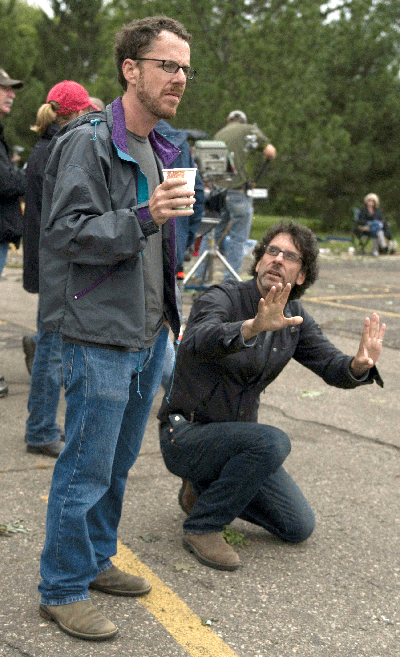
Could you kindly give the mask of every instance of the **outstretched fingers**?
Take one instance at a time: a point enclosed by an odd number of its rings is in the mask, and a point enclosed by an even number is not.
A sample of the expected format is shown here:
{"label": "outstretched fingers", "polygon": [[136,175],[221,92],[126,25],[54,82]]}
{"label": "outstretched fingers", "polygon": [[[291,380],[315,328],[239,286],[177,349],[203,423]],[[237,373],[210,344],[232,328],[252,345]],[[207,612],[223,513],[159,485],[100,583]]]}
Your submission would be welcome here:
{"label": "outstretched fingers", "polygon": [[277,284],[271,287],[266,297],[265,298],[265,302],[269,305],[273,303],[279,303],[284,307],[286,304],[290,293],[291,287],[290,283],[286,284],[287,285],[283,288],[282,282]]}
{"label": "outstretched fingers", "polygon": [[380,321],[379,316],[375,313],[373,313],[371,318],[368,317],[365,319],[362,336],[362,342],[366,344],[371,341],[378,341],[382,344],[386,329],[386,324],[380,325]]}

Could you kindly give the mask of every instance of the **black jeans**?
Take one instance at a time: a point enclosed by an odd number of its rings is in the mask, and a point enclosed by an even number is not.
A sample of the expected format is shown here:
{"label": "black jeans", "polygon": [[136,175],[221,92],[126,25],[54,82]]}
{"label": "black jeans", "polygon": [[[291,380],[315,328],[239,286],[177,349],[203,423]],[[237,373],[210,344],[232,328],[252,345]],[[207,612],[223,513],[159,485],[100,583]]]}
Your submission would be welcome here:
{"label": "black jeans", "polygon": [[299,542],[309,537],[315,526],[314,514],[300,490],[282,466],[290,451],[290,440],[284,432],[272,426],[255,423],[232,422],[203,424],[187,422],[172,430],[168,423],[160,426],[161,451],[168,470],[180,477],[191,481],[199,497],[190,516],[184,521],[184,532],[197,534],[218,532],[238,517],[263,527],[286,541]]}

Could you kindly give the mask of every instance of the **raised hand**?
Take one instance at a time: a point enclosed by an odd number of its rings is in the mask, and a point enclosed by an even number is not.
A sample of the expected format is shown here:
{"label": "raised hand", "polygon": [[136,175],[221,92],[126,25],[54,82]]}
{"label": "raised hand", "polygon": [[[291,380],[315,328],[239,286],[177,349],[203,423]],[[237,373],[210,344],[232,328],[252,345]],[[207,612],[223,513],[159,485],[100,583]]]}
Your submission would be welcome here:
{"label": "raised hand", "polygon": [[258,307],[258,312],[254,319],[250,319],[245,321],[242,326],[242,335],[244,340],[247,341],[264,331],[272,331],[279,330],[286,327],[301,324],[304,319],[300,316],[296,316],[288,318],[283,315],[283,311],[287,303],[291,288],[289,282],[284,289],[280,282],[277,286],[272,286],[265,298],[261,298]]}
{"label": "raised hand", "polygon": [[360,344],[356,355],[353,359],[350,366],[352,373],[356,376],[361,376],[374,366],[382,350],[382,345],[386,327],[385,323],[380,326],[379,316],[374,312],[371,319],[367,317],[365,320]]}

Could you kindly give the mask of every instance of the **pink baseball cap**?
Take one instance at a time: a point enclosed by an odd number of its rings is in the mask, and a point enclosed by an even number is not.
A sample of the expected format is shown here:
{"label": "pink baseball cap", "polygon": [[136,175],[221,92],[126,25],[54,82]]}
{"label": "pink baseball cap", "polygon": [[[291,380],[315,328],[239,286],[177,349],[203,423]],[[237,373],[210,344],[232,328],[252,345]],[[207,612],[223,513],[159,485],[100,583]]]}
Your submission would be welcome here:
{"label": "pink baseball cap", "polygon": [[57,114],[64,115],[70,114],[73,112],[78,112],[90,106],[95,110],[100,111],[100,108],[91,102],[87,90],[77,82],[64,80],[53,87],[49,92],[47,96],[47,102],[54,101],[60,105],[60,109],[55,110]]}

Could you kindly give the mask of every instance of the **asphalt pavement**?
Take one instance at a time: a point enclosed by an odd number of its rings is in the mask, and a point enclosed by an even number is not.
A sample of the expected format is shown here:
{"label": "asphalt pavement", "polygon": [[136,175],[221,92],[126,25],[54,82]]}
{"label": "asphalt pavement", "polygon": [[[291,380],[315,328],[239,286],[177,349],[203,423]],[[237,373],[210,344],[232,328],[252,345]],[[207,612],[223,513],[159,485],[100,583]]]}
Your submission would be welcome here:
{"label": "asphalt pavement", "polygon": [[[11,254],[0,282],[0,370],[9,385],[9,396],[0,399],[1,451],[0,524],[19,530],[0,537],[0,657],[96,656],[185,657],[398,657],[400,652],[399,580],[400,483],[399,448],[400,256],[383,256],[379,258],[329,254],[322,255],[320,279],[304,297],[304,304],[334,344],[350,355],[356,352],[365,316],[376,310],[388,327],[378,367],[385,384],[383,389],[374,384],[353,391],[334,389],[293,361],[261,397],[260,421],[281,427],[292,439],[292,451],[285,464],[313,506],[317,520],[316,532],[302,545],[287,545],[247,522],[237,520],[232,524],[243,544],[238,549],[243,567],[231,574],[202,567],[181,545],[183,514],[177,503],[179,481],[166,470],[159,452],[156,414],[161,401],[161,392],[155,400],[140,455],[129,476],[119,536],[118,564],[152,578],[153,590],[146,599],[117,598],[93,591],[92,599],[121,630],[117,638],[103,643],[85,642],[68,636],[38,615],[39,560],[45,533],[46,502],[55,460],[25,452],[24,436],[30,380],[21,346],[22,335],[35,332],[37,297],[23,291],[20,254]],[[185,314],[190,310],[192,292],[184,292]],[[64,401],[60,402],[59,419],[62,425]]]}

